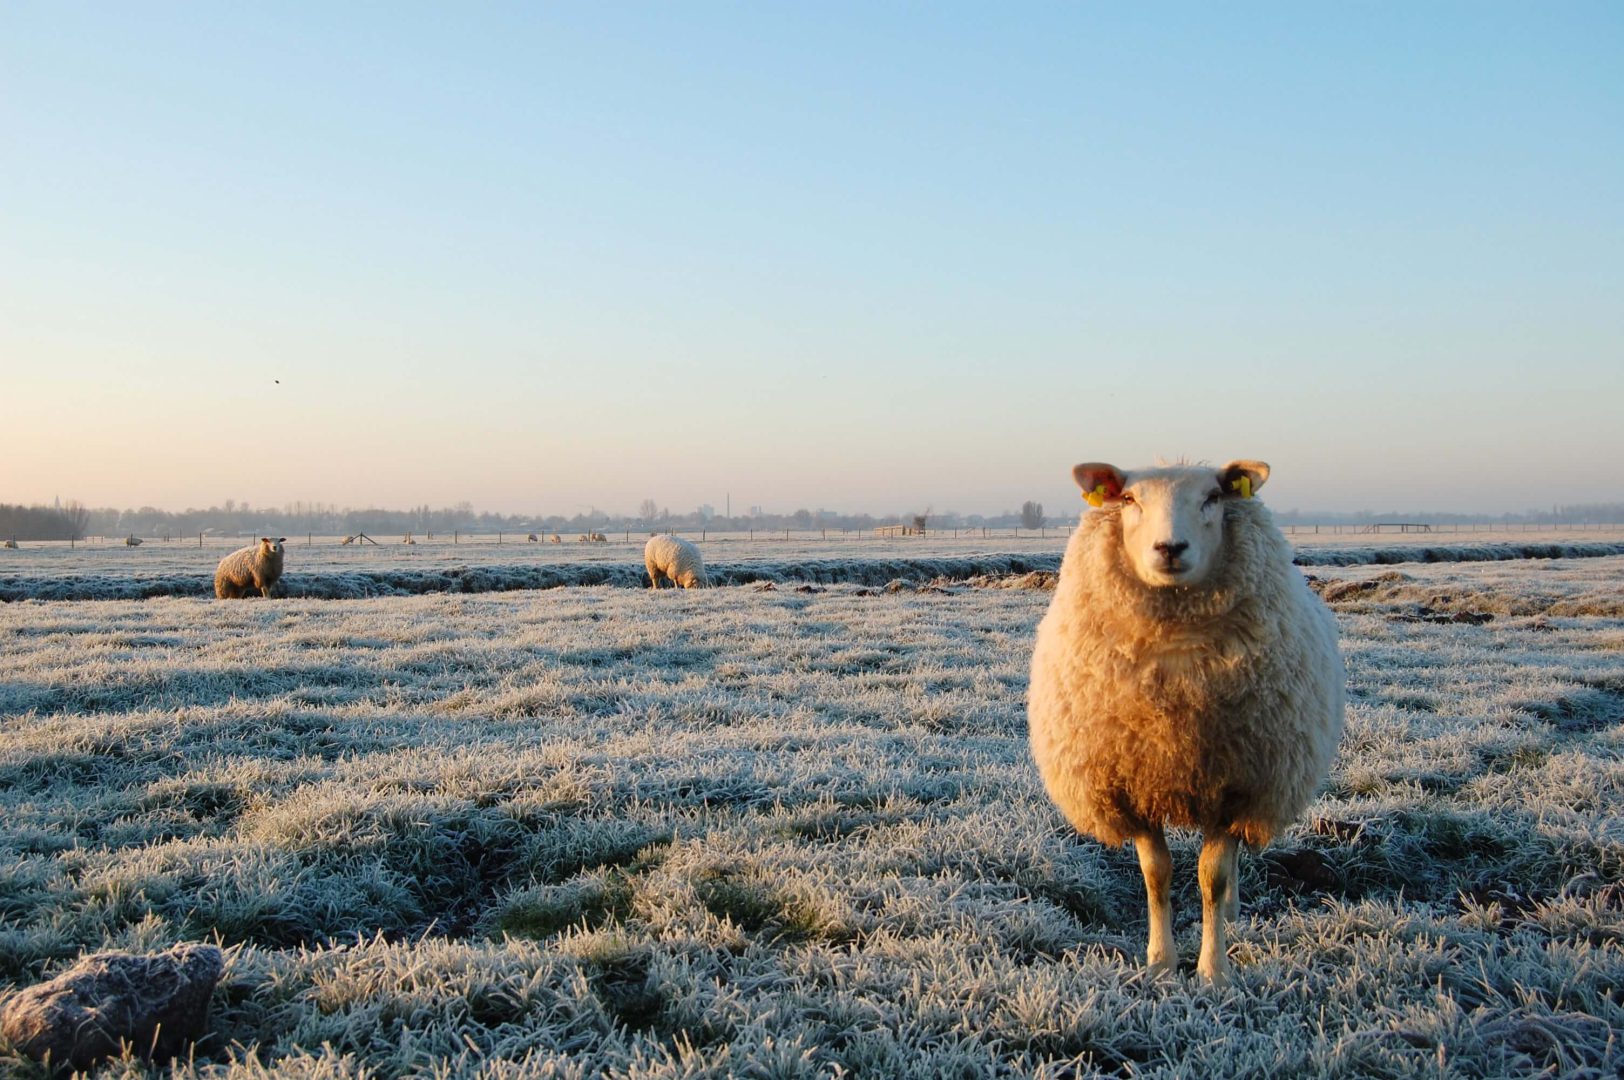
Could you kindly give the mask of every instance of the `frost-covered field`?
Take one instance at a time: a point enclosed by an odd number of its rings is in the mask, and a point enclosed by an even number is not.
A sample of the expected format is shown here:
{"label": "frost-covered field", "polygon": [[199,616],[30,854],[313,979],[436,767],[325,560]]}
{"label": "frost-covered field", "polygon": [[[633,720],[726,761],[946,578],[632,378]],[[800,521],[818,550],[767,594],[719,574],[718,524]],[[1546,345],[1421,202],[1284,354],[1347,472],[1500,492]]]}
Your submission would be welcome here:
{"label": "frost-covered field", "polygon": [[[1045,799],[1025,752],[1023,697],[1032,630],[1051,594],[1036,589],[743,586],[688,593],[611,588],[218,604],[195,598],[0,604],[0,988],[36,980],[85,950],[217,937],[234,950],[214,1007],[218,1041],[176,1074],[249,1076],[1084,1075],[1618,1075],[1624,1021],[1624,556],[1579,559],[1310,569],[1342,623],[1352,691],[1348,733],[1327,788],[1302,826],[1262,855],[1244,855],[1233,989],[1143,976],[1144,899],[1133,853],[1074,839]],[[1178,935],[1188,963],[1199,933],[1192,837],[1176,842]],[[0,1071],[29,1069],[0,1046]]]}
{"label": "frost-covered field", "polygon": [[[349,599],[442,592],[480,592],[600,585],[641,586],[647,583],[642,560],[643,537],[618,535],[606,544],[495,543],[490,537],[456,544],[445,538],[414,544],[340,545],[337,538],[290,539],[282,588],[293,597]],[[1066,538],[1060,529],[1046,535],[953,536],[947,533],[905,538],[850,537],[766,539],[726,536],[700,541],[713,581],[732,586],[760,581],[882,585],[898,578],[916,582],[1057,569]],[[16,550],[0,550],[0,599],[93,600],[211,596],[214,567],[236,544],[214,541],[204,547],[178,542],[151,542],[135,548],[118,545],[27,544]],[[1300,563],[1311,565],[1577,557],[1624,554],[1624,530],[1595,529],[1588,532],[1353,535],[1349,533],[1293,534]]]}

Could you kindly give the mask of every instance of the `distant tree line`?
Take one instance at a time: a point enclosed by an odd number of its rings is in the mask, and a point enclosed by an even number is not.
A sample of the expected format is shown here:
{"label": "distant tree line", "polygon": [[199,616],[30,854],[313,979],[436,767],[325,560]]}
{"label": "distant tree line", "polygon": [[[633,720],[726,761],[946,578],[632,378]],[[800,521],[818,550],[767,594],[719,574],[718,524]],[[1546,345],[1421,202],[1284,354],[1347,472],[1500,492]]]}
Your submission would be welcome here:
{"label": "distant tree line", "polygon": [[645,499],[634,514],[590,508],[572,514],[506,514],[476,511],[469,501],[435,509],[426,504],[403,510],[341,507],[319,502],[292,502],[279,507],[257,506],[230,498],[220,505],[175,511],[148,506],[131,509],[79,509],[78,533],[68,532],[50,507],[12,508],[29,515],[45,515],[53,524],[39,529],[15,532],[16,539],[65,539],[92,536],[196,537],[200,533],[225,536],[280,535],[426,534],[559,532],[577,534],[591,530],[643,532],[658,530],[730,532],[756,531],[868,530],[884,524],[922,521],[931,529],[1007,526],[1016,518],[911,510],[888,515],[852,514],[803,508],[784,513],[764,512],[727,517],[704,506],[682,514]]}
{"label": "distant tree line", "polygon": [[92,512],[75,502],[71,501],[64,506],[53,507],[0,504],[0,539],[33,540],[77,540],[85,537]]}
{"label": "distant tree line", "polygon": [[[825,509],[723,516],[704,506],[681,514],[645,498],[634,515],[590,508],[571,515],[478,513],[467,500],[441,509],[425,504],[403,510],[340,507],[326,503],[297,501],[273,509],[227,499],[222,505],[173,512],[148,506],[135,509],[88,509],[75,502],[53,507],[0,504],[0,540],[75,540],[90,536],[188,537],[204,533],[227,536],[278,535],[428,534],[553,532],[575,534],[592,530],[644,532],[669,529],[688,533],[761,531],[870,530],[880,525],[910,523],[935,531],[971,528],[1037,528],[1076,521],[1076,511],[1045,518],[1043,504],[1028,499],[1020,508],[993,515],[910,509],[888,515],[848,514]],[[1295,509],[1275,512],[1276,520],[1285,525],[1366,524],[1382,520],[1437,524],[1579,524],[1624,522],[1624,503],[1585,503],[1517,514],[1483,515],[1413,511],[1304,512]]]}
{"label": "distant tree line", "polygon": [[1375,512],[1366,510],[1353,512],[1274,510],[1274,517],[1279,524],[1327,524],[1356,525],[1378,522],[1410,522],[1437,525],[1477,525],[1492,524],[1515,525],[1564,525],[1624,523],[1624,502],[1586,503],[1553,506],[1549,511],[1529,510],[1521,513],[1483,514],[1436,512],[1416,510]]}

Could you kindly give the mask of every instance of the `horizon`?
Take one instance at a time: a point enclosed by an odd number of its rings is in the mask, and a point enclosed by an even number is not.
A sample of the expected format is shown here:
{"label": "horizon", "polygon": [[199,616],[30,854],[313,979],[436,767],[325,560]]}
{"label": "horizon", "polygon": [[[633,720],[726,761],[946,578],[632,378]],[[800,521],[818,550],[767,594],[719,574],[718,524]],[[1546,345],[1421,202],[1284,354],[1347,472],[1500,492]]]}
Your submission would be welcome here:
{"label": "horizon", "polygon": [[1624,203],[1624,8],[1474,4],[1235,12],[1179,3],[1152,11],[1039,8],[1014,19],[963,4],[916,12],[868,8],[608,10],[497,5],[457,19],[436,8],[80,9],[10,6],[0,44],[0,119],[19,162],[0,174],[0,380],[12,450],[0,476],[0,502],[105,507],[313,501],[356,507],[473,504],[506,514],[610,505],[796,509],[928,506],[993,516],[1030,498],[1055,509],[1078,502],[1068,469],[1082,459],[1139,467],[1160,456],[1271,461],[1271,507],[1403,505],[1487,516],[1624,500]]}
{"label": "horizon", "polygon": [[[482,507],[466,499],[443,505],[415,504],[405,507],[370,504],[334,504],[321,501],[294,500],[277,506],[249,501],[229,507],[217,502],[206,506],[164,507],[148,505],[93,505],[58,498],[49,503],[10,503],[0,498],[0,506],[15,506],[30,510],[69,510],[76,505],[92,514],[114,513],[136,515],[149,511],[168,516],[215,514],[268,514],[311,517],[374,513],[400,515],[424,511],[437,515],[456,513],[477,517],[527,518],[538,522],[556,518],[568,521],[660,521],[694,518],[708,507],[716,521],[739,521],[755,517],[748,506],[730,516],[713,503],[683,510],[661,505],[656,518],[642,518],[639,509],[622,509],[601,505],[571,512],[531,508],[504,510]],[[1417,507],[1358,508],[1284,507],[1269,502],[1273,514],[1312,524],[1314,520],[1381,518],[1385,520],[1443,518],[1498,520],[1569,516],[1593,509],[1609,514],[1624,510],[1624,501],[1592,501],[1501,511],[1424,509]],[[760,518],[787,518],[801,511],[837,518],[901,519],[922,512],[920,507],[883,509],[796,505],[792,508],[760,507]],[[1002,518],[1020,515],[1022,506],[1018,503],[995,511],[963,511],[956,507],[928,508],[930,519]],[[1079,498],[1076,508],[1068,501],[1063,511],[1038,499],[1045,517],[1052,525],[1079,517],[1090,508]]]}

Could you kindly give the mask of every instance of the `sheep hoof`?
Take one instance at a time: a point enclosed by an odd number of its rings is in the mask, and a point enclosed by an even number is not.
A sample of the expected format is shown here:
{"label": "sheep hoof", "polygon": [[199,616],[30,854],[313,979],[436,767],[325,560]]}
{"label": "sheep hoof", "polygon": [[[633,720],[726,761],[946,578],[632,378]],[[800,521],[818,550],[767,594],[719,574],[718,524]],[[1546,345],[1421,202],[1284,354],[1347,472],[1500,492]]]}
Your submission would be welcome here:
{"label": "sheep hoof", "polygon": [[1176,969],[1176,956],[1171,954],[1156,955],[1152,954],[1147,957],[1146,972],[1153,977],[1160,977],[1173,973]]}
{"label": "sheep hoof", "polygon": [[1201,980],[1215,989],[1221,989],[1227,987],[1230,983],[1230,978],[1226,965],[1203,962],[1198,964],[1197,973]]}

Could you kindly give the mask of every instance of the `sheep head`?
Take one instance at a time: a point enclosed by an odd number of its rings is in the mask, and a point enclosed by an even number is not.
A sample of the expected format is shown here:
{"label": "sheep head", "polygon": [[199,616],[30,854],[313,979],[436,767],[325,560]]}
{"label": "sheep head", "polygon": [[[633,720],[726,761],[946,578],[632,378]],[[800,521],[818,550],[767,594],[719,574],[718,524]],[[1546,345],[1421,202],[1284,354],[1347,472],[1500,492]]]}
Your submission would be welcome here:
{"label": "sheep head", "polygon": [[260,542],[261,546],[267,551],[272,554],[281,554],[283,551],[283,547],[286,537],[277,538],[261,537]]}
{"label": "sheep head", "polygon": [[1222,556],[1225,503],[1248,497],[1263,485],[1270,473],[1267,463],[1237,459],[1217,469],[1198,466],[1161,467],[1125,472],[1103,462],[1075,465],[1072,475],[1091,504],[1119,515],[1123,547],[1133,571],[1141,581],[1150,586],[1196,586],[1205,581]]}

